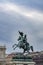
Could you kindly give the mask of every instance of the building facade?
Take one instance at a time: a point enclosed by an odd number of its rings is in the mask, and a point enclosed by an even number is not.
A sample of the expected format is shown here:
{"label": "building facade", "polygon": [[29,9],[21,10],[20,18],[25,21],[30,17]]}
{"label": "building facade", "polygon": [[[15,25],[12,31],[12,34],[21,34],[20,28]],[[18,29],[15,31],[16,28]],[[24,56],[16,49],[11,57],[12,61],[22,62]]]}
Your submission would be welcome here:
{"label": "building facade", "polygon": [[41,52],[39,53],[38,54],[38,55],[33,56],[33,61],[37,63],[34,65],[43,65],[43,53]]}
{"label": "building facade", "polygon": [[4,46],[0,46],[0,65],[5,65],[5,53],[6,47]]}

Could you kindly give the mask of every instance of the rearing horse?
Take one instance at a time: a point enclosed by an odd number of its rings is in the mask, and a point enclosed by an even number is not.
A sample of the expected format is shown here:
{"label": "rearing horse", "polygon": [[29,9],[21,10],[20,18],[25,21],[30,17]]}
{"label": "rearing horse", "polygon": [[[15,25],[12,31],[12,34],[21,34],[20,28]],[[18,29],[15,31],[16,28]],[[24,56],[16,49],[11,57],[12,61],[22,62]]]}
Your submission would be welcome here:
{"label": "rearing horse", "polygon": [[19,40],[18,44],[15,44],[13,45],[14,49],[18,47],[23,49],[24,51],[25,54],[25,51],[29,52],[30,48],[33,52],[33,46],[30,46],[28,42],[27,43],[27,38],[25,34],[24,36],[22,31],[21,33],[19,30],[20,37],[19,35],[18,42]]}

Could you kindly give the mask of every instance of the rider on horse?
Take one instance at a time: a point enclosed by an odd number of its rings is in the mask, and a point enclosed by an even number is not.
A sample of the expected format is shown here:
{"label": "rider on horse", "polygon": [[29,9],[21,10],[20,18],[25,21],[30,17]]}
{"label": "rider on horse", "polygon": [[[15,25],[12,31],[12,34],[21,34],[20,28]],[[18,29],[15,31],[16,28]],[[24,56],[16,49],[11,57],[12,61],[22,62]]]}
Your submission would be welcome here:
{"label": "rider on horse", "polygon": [[[14,44],[13,47],[15,47],[14,50],[16,47],[22,48],[24,50],[24,54],[26,50],[28,53],[30,49],[33,51],[33,46],[30,46],[29,43],[27,42],[27,37],[26,37],[26,34],[24,35],[24,33],[19,31],[19,34],[20,34],[19,38],[18,38],[18,44]],[[15,46],[17,46],[15,47]]]}
{"label": "rider on horse", "polygon": [[20,36],[19,37],[18,39],[20,48],[23,47],[24,47],[24,49],[28,48],[29,44],[27,41],[26,35],[24,35],[22,34],[24,33],[19,31]]}

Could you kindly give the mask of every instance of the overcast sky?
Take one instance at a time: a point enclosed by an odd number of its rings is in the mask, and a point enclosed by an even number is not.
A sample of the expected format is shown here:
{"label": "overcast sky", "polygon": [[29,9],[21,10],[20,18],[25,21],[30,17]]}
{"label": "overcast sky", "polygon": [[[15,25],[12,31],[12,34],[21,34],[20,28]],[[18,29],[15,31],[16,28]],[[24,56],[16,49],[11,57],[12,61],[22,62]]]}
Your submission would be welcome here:
{"label": "overcast sky", "polygon": [[29,43],[31,44],[29,45],[33,45],[34,49],[34,51],[43,51],[43,0],[0,0],[0,45],[6,45],[6,49],[7,47],[6,52],[7,53],[15,52],[16,50],[16,52],[20,51],[24,51],[22,49],[16,48],[14,51],[12,47],[13,44],[17,44],[17,42],[18,44],[17,39],[19,35],[18,34],[18,30],[19,30],[25,33],[26,35],[27,33],[27,38]]}

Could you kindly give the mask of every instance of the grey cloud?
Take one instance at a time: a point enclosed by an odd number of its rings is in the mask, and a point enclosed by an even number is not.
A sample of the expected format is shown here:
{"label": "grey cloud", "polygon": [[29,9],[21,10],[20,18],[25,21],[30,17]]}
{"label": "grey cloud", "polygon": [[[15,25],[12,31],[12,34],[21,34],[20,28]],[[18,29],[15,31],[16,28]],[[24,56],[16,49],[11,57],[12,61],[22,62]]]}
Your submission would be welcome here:
{"label": "grey cloud", "polygon": [[[13,17],[12,15],[9,15],[3,12],[0,12],[0,40],[2,40],[2,41],[8,41],[9,42],[13,41],[11,40],[12,35],[14,31],[14,35],[16,33],[16,31],[18,31],[19,29],[22,29],[23,26],[26,24],[23,24],[23,21],[26,21],[22,18],[23,17],[18,15],[18,16],[16,16],[17,14],[14,15]],[[18,19],[19,16],[19,19]],[[23,21],[22,20],[23,20]]]}
{"label": "grey cloud", "polygon": [[16,29],[16,27],[14,27],[18,25],[15,23],[12,24],[11,22],[13,22],[13,21],[10,16],[4,13],[0,13],[0,18],[1,16],[0,21],[0,40],[11,41],[11,37],[10,37],[14,29],[15,31]]}
{"label": "grey cloud", "polygon": [[0,2],[6,2],[4,3],[9,2],[14,4],[18,4],[19,6],[23,6],[27,8],[38,10],[42,11],[43,13],[43,0],[0,0]]}
{"label": "grey cloud", "polygon": [[[41,37],[40,34],[38,33],[43,32],[43,22],[40,22],[40,25],[38,21],[37,22],[34,20],[31,19],[31,18],[27,18],[22,16],[22,15],[19,15],[20,14],[14,13],[14,14],[12,14],[10,13],[8,14],[6,12],[0,12],[0,41],[5,41],[5,42],[9,42],[8,44],[6,43],[6,45],[9,45],[8,48],[9,48],[10,45],[12,45],[12,43],[10,43],[10,42],[13,42],[16,43],[17,40],[16,39],[17,39],[18,36],[17,32],[18,33],[18,30],[20,30],[23,31],[24,33],[27,34],[28,40],[29,43],[33,45],[35,50],[43,50],[43,46],[42,45],[43,45],[43,35]],[[38,24],[37,23],[38,22]],[[34,21],[35,21],[35,22]],[[36,22],[36,23],[35,23]],[[38,35],[39,34],[39,35]],[[16,41],[15,40],[16,40]],[[41,46],[40,46],[41,45]],[[41,46],[42,46],[42,47]],[[39,49],[40,48],[40,49]]]}
{"label": "grey cloud", "polygon": [[10,2],[15,3],[21,6],[25,6],[27,8],[31,8],[37,10],[43,11],[43,0],[9,0]]}

